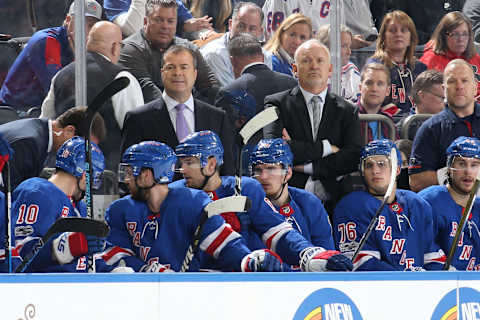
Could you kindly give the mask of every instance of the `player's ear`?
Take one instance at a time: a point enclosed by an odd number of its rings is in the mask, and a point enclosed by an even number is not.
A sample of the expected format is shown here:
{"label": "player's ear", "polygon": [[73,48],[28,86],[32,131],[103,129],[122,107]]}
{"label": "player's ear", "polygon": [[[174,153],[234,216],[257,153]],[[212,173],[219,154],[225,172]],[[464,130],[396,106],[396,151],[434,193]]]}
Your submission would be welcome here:
{"label": "player's ear", "polygon": [[204,168],[204,170],[207,175],[211,175],[215,172],[217,164],[217,161],[215,157],[210,157],[207,162],[207,164]]}
{"label": "player's ear", "polygon": [[291,179],[293,173],[291,165],[290,167],[289,165],[285,179],[286,183],[287,182]]}
{"label": "player's ear", "polygon": [[67,140],[75,136],[76,130],[75,126],[71,125],[66,125],[62,130],[64,133],[65,137],[67,137]]}

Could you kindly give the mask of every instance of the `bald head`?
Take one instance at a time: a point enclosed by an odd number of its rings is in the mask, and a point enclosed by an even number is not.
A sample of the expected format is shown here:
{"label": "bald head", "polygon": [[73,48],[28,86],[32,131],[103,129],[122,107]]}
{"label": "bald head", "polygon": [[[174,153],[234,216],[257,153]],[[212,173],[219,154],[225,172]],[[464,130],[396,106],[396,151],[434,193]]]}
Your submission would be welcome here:
{"label": "bald head", "polygon": [[297,49],[294,56],[294,60],[297,61],[300,52],[302,51],[309,50],[314,49],[312,50],[318,49],[323,51],[322,55],[326,55],[328,58],[329,63],[330,61],[330,52],[327,46],[326,46],[321,42],[317,39],[309,39],[300,45]]}
{"label": "bald head", "polygon": [[100,21],[95,24],[92,28],[89,34],[87,42],[87,50],[93,52],[101,53],[111,59],[112,63],[117,64],[119,56],[121,47],[122,35],[121,29],[113,23],[106,21]]}
{"label": "bald head", "polygon": [[473,70],[470,64],[464,60],[460,59],[455,59],[448,63],[444,71],[444,85],[447,102],[450,108],[458,117],[462,118],[473,114],[475,98],[477,94],[477,82],[475,78]]}
{"label": "bald head", "polygon": [[312,39],[305,42],[296,49],[295,56],[295,61],[292,66],[292,70],[295,76],[298,78],[299,84],[303,89],[313,94],[317,95],[327,88],[329,78],[332,72],[332,66],[330,62],[330,54],[328,48],[316,39]]}
{"label": "bald head", "polygon": [[472,66],[466,61],[462,59],[453,59],[455,60],[451,60],[447,65],[444,70],[444,73],[446,73],[453,69],[462,68],[466,70],[468,69],[468,70],[472,77],[473,80],[474,78],[474,72]]}

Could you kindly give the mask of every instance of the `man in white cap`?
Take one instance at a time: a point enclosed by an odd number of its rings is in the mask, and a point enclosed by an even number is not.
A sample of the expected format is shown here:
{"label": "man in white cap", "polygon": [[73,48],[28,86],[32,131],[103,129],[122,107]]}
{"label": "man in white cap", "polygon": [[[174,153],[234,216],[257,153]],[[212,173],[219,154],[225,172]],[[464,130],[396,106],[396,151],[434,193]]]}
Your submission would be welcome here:
{"label": "man in white cap", "polygon": [[[30,107],[39,107],[47,94],[50,86],[51,80],[56,73],[62,68],[74,60],[74,2],[72,4],[62,26],[47,28],[36,32],[31,38],[11,67],[0,91],[0,103],[14,107],[20,113],[27,111]],[[101,19],[102,13],[102,8],[99,3],[94,0],[85,0],[85,27],[87,36],[92,26]]]}

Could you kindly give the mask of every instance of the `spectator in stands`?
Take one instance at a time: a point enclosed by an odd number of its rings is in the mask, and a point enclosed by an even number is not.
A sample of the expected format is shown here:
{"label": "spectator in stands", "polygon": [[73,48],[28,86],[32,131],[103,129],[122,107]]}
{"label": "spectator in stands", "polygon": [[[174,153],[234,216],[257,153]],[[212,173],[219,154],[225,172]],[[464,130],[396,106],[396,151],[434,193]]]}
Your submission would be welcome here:
{"label": "spectator in stands", "polygon": [[391,77],[391,86],[390,97],[385,100],[384,104],[393,103],[400,109],[400,114],[407,114],[411,112],[412,104],[410,98],[412,86],[415,79],[419,74],[427,69],[425,65],[416,59],[414,55],[418,39],[415,26],[412,20],[408,15],[401,11],[396,10],[385,15],[378,37],[376,49],[374,54],[366,63],[379,62],[384,64],[390,69]]}
{"label": "spectator in stands", "polygon": [[464,6],[462,10],[465,16],[468,17],[472,24],[472,31],[474,35],[474,41],[478,43],[480,43],[480,2],[476,0],[466,0]]}
{"label": "spectator in stands", "polygon": [[[119,26],[107,21],[100,21],[93,26],[88,37],[86,59],[87,85],[87,104],[89,105],[105,86],[114,79],[124,76],[130,80],[130,84],[124,89],[114,95],[100,111],[106,123],[108,134],[107,139],[99,145],[104,152],[107,169],[116,171],[120,160],[120,153],[121,131],[125,115],[130,110],[144,104],[142,91],[138,82],[131,73],[116,65],[119,59],[122,42],[122,34]],[[76,105],[75,100],[75,60],[55,75],[49,93],[43,103],[41,116],[53,119]]]}
{"label": "spectator in stands", "polygon": [[[395,10],[401,10],[411,17],[415,24],[419,40],[418,44],[424,44],[429,40],[433,33],[435,28],[442,18],[447,14],[454,11],[461,11],[463,6],[466,0],[404,0],[400,1],[396,0],[370,0],[370,6],[375,13],[376,19],[380,22],[382,18],[387,12]],[[475,0],[471,2],[477,2]]]}
{"label": "spectator in stands", "polygon": [[[301,13],[311,19],[313,34],[315,34],[322,26],[330,23],[330,1],[323,0],[319,1],[305,0],[291,0],[285,1],[271,0],[267,0],[263,6],[262,10],[266,18],[264,22],[264,38],[267,40],[274,36],[284,19],[295,13]],[[343,13],[344,11],[344,20],[349,28],[353,29],[355,33],[353,41],[353,48],[360,48],[370,45],[372,40],[377,36],[377,32],[373,24],[372,16],[368,4],[368,0],[344,0]]]}
{"label": "spectator in stands", "polygon": [[[352,103],[356,103],[360,94],[359,88],[360,82],[360,72],[357,66],[353,63],[350,60],[353,35],[350,29],[344,25],[340,25],[341,39],[341,66],[342,64],[341,73],[341,96]],[[330,24],[327,24],[319,29],[316,37],[330,49]]]}
{"label": "spectator in stands", "polygon": [[410,188],[417,192],[431,185],[445,184],[447,170],[445,166],[446,160],[445,151],[452,141],[459,136],[480,137],[480,104],[474,101],[477,90],[477,83],[471,65],[463,59],[455,59],[448,63],[444,73],[444,85],[447,104],[445,109],[424,122],[415,136],[409,167]]}
{"label": "spectator in stands", "polygon": [[[425,47],[423,55],[420,59],[430,69],[434,69],[443,72],[448,62],[454,59],[464,59],[474,67],[475,78],[480,79],[480,56],[476,51],[473,36],[472,26],[470,21],[462,12],[456,11],[444,16],[436,28],[430,41]],[[480,99],[480,82],[477,91],[477,100]]]}
{"label": "spectator in stands", "polygon": [[[38,176],[45,165],[46,160],[49,153],[55,154],[61,145],[66,141],[74,136],[86,136],[86,130],[84,122],[86,115],[87,107],[75,107],[67,111],[54,120],[35,118],[23,119],[10,122],[0,126],[0,134],[10,145],[14,152],[11,163],[12,189],[26,179]],[[92,128],[91,140],[96,143],[103,140],[106,134],[105,125],[102,117],[99,115],[94,118]]]}
{"label": "spectator in stands", "polygon": [[190,10],[193,16],[198,18],[207,16],[211,18],[210,22],[216,32],[223,33],[227,32],[228,26],[228,22],[232,15],[232,13],[235,2],[234,0],[191,0]]}
{"label": "spectator in stands", "polygon": [[[233,128],[240,129],[246,121],[264,109],[264,100],[266,96],[295,87],[298,83],[293,77],[277,72],[270,70],[265,64],[261,45],[257,38],[247,33],[243,33],[233,37],[229,43],[229,51],[236,79],[230,84],[220,90],[216,99],[215,105],[225,110],[230,120]],[[257,136],[251,139],[249,148],[256,144],[261,137],[261,131]],[[248,164],[248,153],[245,149],[243,163]]]}
{"label": "spectator in stands", "polygon": [[296,50],[293,71],[299,81],[299,85],[289,90],[265,97],[265,107],[275,106],[279,108],[279,119],[264,129],[264,138],[282,138],[288,142],[294,155],[294,173],[289,185],[306,189],[315,193],[325,203],[327,210],[331,209],[340,196],[339,187],[337,177],[357,170],[359,155],[361,147],[360,124],[356,108],[344,99],[328,91],[328,80],[332,71],[332,67],[328,48],[316,39],[309,39]]}
{"label": "spectator in stands", "polygon": [[406,139],[399,139],[394,142],[400,152],[402,161],[401,170],[399,175],[397,179],[397,187],[400,189],[410,190],[408,171],[408,167],[409,161],[411,155],[412,145],[413,144],[412,140]]}
{"label": "spectator in stands", "polygon": [[[261,9],[256,4],[249,2],[238,2],[233,11],[232,17],[229,21],[229,31],[221,37],[210,42],[200,49],[203,56],[208,63],[211,69],[215,71],[217,77],[222,87],[228,85],[235,79],[228,49],[228,42],[237,34],[245,32],[249,33],[260,40],[262,35],[262,28],[263,14]],[[272,66],[271,55],[264,51],[265,58],[265,62],[270,69]]]}
{"label": "spectator in stands", "polygon": [[[412,90],[412,97],[414,105],[414,114],[435,114],[441,112],[445,107],[445,98],[443,86],[443,74],[437,70],[431,69],[423,72],[419,75],[414,82]],[[414,122],[410,124],[408,131],[408,139],[413,141],[416,133],[421,123],[419,122]],[[406,119],[410,114],[403,117],[397,124],[398,131],[401,131]]]}
{"label": "spectator in stands", "polygon": [[[120,27],[124,36],[127,37],[135,33],[142,28],[144,23],[146,6],[149,0],[104,0],[104,6],[107,18]],[[206,16],[194,18],[189,10],[185,6],[181,0],[176,0],[178,5],[177,18],[177,22],[178,22],[176,31],[178,36],[182,36],[182,32],[193,32],[205,29],[211,29],[210,20],[211,19]]]}
{"label": "spectator in stands", "polygon": [[145,102],[149,102],[162,96],[163,84],[161,70],[161,63],[164,52],[171,46],[180,44],[192,50],[196,56],[198,64],[198,77],[196,78],[195,87],[198,94],[209,101],[213,101],[218,90],[218,83],[214,73],[210,68],[196,47],[187,40],[175,36],[177,16],[177,4],[176,0],[148,0],[146,8],[146,17],[144,20],[144,27],[123,41],[124,45],[120,55],[119,64],[136,77],[142,88]]}
{"label": "spectator in stands", "polygon": [[273,70],[279,72],[293,76],[292,69],[292,65],[294,62],[294,54],[299,45],[313,37],[311,19],[298,12],[287,17],[282,23],[264,47],[264,49],[272,54],[272,66]]}
{"label": "spectator in stands", "polygon": [[[72,3],[62,26],[49,28],[38,31],[31,38],[10,69],[0,91],[0,103],[14,107],[19,113],[28,111],[31,107],[40,107],[49,89],[52,78],[59,70],[74,60],[74,3]],[[94,23],[101,19],[102,11],[102,7],[94,0],[85,0],[85,26],[87,35]]]}
{"label": "spectator in stands", "polygon": [[[362,70],[360,88],[361,95],[357,105],[359,109],[359,114],[377,114],[386,116],[393,121],[393,116],[398,112],[398,108],[393,104],[383,105],[384,99],[390,95],[390,71],[385,65],[378,63],[369,63]],[[380,122],[372,121],[367,123],[363,122],[361,125],[362,135],[365,131],[365,126],[368,126],[367,131],[367,142],[380,139],[389,139],[391,134],[388,127]]]}
{"label": "spectator in stands", "polygon": [[233,156],[233,136],[226,112],[192,97],[192,88],[198,73],[196,55],[193,50],[181,45],[174,45],[169,47],[163,56],[161,74],[165,89],[162,96],[152,102],[128,112],[126,116],[122,132],[122,141],[121,146],[122,154],[129,146],[149,140],[162,142],[173,148],[189,134],[195,131],[206,130],[213,130],[219,135],[225,150],[225,164],[221,170],[227,174],[233,174],[235,163]]}

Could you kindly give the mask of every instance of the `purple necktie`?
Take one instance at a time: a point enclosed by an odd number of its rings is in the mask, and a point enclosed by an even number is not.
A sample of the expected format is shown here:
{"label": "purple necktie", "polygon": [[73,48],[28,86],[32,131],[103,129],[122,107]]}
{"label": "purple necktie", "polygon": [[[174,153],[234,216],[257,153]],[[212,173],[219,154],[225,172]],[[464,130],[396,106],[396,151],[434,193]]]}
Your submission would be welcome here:
{"label": "purple necktie", "polygon": [[179,142],[180,142],[189,134],[189,130],[186,119],[184,113],[186,106],[185,104],[179,104],[175,106],[177,112],[176,115],[176,134]]}

